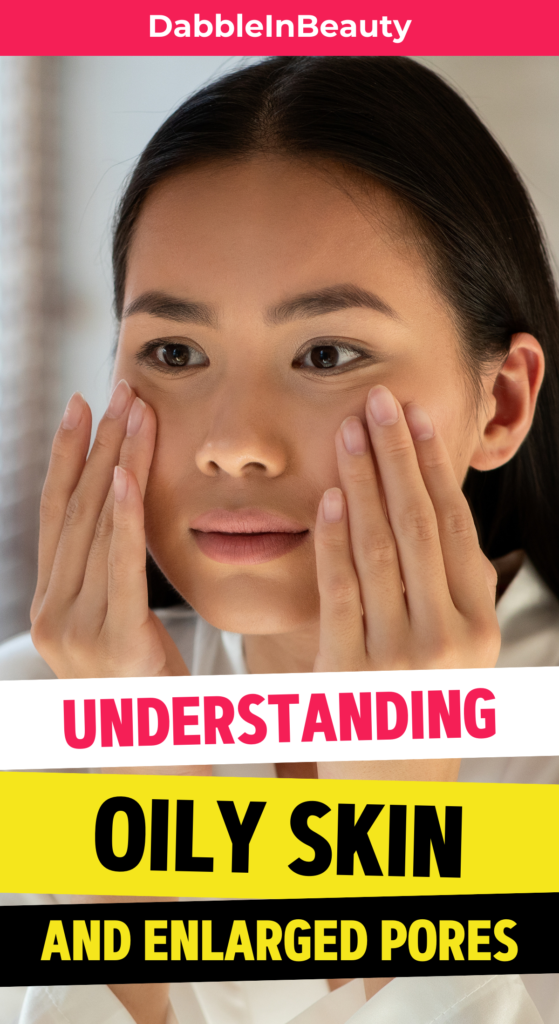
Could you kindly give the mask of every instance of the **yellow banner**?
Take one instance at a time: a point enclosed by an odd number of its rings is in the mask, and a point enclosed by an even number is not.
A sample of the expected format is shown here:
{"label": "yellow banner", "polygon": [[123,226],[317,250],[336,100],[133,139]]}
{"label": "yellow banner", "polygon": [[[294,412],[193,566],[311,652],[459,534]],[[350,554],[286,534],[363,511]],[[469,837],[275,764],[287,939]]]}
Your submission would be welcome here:
{"label": "yellow banner", "polygon": [[559,891],[559,786],[527,785],[292,780],[8,772],[0,774],[0,886],[4,892],[271,898],[546,892]]}

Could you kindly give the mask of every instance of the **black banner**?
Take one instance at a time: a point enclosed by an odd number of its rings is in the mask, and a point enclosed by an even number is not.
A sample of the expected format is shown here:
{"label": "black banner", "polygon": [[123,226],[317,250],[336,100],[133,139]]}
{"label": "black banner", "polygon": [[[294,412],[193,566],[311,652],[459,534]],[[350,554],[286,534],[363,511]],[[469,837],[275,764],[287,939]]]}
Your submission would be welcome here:
{"label": "black banner", "polygon": [[287,979],[322,977],[365,977],[557,972],[558,968],[557,943],[543,923],[559,916],[559,893],[413,897],[341,898],[297,900],[241,900],[0,907],[0,924],[4,937],[0,984],[9,985],[128,983],[132,982]]}

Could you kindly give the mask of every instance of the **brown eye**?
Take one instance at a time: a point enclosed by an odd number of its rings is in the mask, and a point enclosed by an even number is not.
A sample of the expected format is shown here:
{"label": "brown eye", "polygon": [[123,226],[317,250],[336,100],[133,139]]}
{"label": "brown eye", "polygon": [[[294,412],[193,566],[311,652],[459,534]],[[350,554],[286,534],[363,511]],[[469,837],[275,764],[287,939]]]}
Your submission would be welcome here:
{"label": "brown eye", "polygon": [[156,352],[156,358],[162,363],[171,368],[183,368],[198,365],[207,365],[207,358],[204,354],[190,346],[178,343],[168,343],[157,347]]}
{"label": "brown eye", "polygon": [[158,358],[163,362],[170,366],[186,366],[189,361],[190,351],[188,347],[181,345],[167,345],[158,350]]}
{"label": "brown eye", "polygon": [[313,365],[319,369],[327,369],[337,366],[339,359],[339,353],[336,347],[332,346],[320,346],[312,349],[310,353],[310,358]]}
{"label": "brown eye", "polygon": [[335,344],[330,343],[316,344],[311,347],[294,361],[293,365],[303,368],[326,371],[334,369],[340,370],[341,368],[348,369],[357,364],[367,357],[364,353],[355,347],[339,342]]}

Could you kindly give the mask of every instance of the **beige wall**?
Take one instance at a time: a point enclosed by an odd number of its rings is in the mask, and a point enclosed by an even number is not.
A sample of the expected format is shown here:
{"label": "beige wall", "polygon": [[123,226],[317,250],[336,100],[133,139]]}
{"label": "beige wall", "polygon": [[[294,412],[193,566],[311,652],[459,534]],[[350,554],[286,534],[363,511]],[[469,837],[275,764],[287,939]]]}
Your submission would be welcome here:
{"label": "beige wall", "polygon": [[440,73],[469,100],[516,165],[528,187],[547,233],[556,264],[559,259],[559,57],[504,57],[447,57],[425,58],[425,63]]}

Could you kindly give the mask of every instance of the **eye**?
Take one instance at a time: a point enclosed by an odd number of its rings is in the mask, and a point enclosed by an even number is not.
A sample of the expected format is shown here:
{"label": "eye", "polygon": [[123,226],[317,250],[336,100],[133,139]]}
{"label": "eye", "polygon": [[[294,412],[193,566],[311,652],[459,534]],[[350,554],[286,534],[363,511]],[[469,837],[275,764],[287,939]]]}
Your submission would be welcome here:
{"label": "eye", "polygon": [[200,365],[207,365],[208,361],[207,356],[203,353],[191,346],[181,343],[170,342],[157,345],[153,351],[157,361],[171,368],[182,368]]}
{"label": "eye", "polygon": [[136,355],[136,361],[141,365],[165,372],[188,370],[194,367],[209,366],[209,360],[205,353],[192,344],[188,344],[184,341],[172,338],[159,338],[145,344]]}
{"label": "eye", "polygon": [[334,343],[330,341],[314,345],[295,359],[293,363],[294,366],[319,370],[331,370],[345,367],[349,368],[349,364],[356,363],[364,358],[367,358],[368,354],[364,353],[356,347],[342,343]]}

